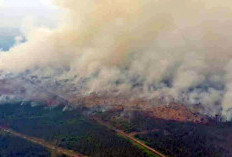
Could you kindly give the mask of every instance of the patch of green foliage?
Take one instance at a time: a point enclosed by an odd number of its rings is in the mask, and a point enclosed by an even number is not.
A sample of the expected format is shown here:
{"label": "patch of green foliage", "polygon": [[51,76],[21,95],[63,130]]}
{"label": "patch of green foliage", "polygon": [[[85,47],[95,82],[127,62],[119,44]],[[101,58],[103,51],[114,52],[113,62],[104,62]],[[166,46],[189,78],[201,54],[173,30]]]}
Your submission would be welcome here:
{"label": "patch of green foliage", "polygon": [[115,132],[110,130],[103,126],[99,125],[83,116],[81,109],[76,109],[71,111],[67,111],[63,112],[61,107],[49,108],[45,108],[42,106],[31,107],[29,102],[27,105],[25,102],[25,105],[13,104],[0,105],[0,125],[7,126],[18,132],[31,136],[42,138],[55,144],[58,146],[70,149],[81,153],[88,156],[97,157],[145,157],[148,155],[142,151],[126,140],[117,136]]}
{"label": "patch of green foliage", "polygon": [[102,115],[97,115],[100,119],[107,120],[115,127],[121,129],[127,133],[136,132],[144,132],[136,136],[139,140],[167,155],[175,157],[208,157],[232,156],[231,140],[232,136],[232,122],[213,122],[213,121],[208,124],[185,123],[158,119],[153,118],[146,113],[138,111],[123,111],[113,112],[109,111],[101,114]]}
{"label": "patch of green foliage", "polygon": [[150,146],[170,156],[177,157],[187,157],[185,156],[192,157],[214,157],[229,156],[228,151],[229,148],[223,147],[222,145],[226,140],[226,136],[222,136],[228,131],[220,129],[215,126],[207,126],[198,124],[186,123],[171,122],[167,122],[165,129],[161,129],[156,132],[151,132],[144,134],[136,135],[137,138],[146,142]]}
{"label": "patch of green foliage", "polygon": [[1,132],[0,137],[0,157],[48,157],[51,155],[49,151],[41,146],[37,145],[20,138],[12,136],[8,134],[2,134]]}

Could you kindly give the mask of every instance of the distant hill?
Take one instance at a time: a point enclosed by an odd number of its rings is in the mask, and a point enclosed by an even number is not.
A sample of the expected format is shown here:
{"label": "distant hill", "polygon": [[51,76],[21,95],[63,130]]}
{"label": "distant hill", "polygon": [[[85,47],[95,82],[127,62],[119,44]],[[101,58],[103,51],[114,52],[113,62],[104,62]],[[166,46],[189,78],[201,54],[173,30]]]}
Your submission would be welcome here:
{"label": "distant hill", "polygon": [[19,28],[8,28],[2,27],[4,28],[0,28],[0,49],[3,49],[1,50],[6,51],[15,44],[15,37],[21,35]]}

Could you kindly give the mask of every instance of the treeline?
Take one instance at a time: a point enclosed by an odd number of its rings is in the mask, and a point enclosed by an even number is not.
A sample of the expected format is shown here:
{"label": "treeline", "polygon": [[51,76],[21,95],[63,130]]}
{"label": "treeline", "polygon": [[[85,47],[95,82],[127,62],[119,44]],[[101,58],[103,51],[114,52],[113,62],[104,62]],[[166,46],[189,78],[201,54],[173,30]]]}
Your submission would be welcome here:
{"label": "treeline", "polygon": [[32,136],[42,138],[55,144],[58,146],[64,147],[81,153],[88,156],[97,157],[146,157],[147,155],[138,148],[126,140],[116,135],[116,133],[107,129],[106,127],[99,125],[89,120],[82,115],[82,110],[78,109],[63,112],[61,107],[49,108],[45,108],[41,106],[33,107],[29,105],[8,104],[0,106],[0,124],[9,127],[18,132]]}

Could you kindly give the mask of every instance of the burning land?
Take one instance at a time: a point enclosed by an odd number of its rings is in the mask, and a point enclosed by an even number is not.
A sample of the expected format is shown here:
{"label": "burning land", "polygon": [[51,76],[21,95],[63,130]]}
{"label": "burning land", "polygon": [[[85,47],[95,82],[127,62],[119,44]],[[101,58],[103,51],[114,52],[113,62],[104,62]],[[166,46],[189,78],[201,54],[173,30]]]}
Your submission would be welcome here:
{"label": "burning land", "polygon": [[[15,30],[8,28],[2,29],[0,36],[4,34],[4,40],[15,37],[14,45],[11,39],[7,45],[0,50],[0,134],[0,156],[49,156],[133,157],[232,157],[232,151],[232,38],[232,4],[231,0],[106,0],[54,0],[52,5],[59,12],[56,26],[50,27],[34,24],[29,20],[25,20],[18,37],[13,31],[9,36],[4,30]],[[8,8],[11,3],[0,0],[0,12],[2,7]],[[22,147],[17,145],[22,142]],[[15,145],[10,141],[16,141]]]}
{"label": "burning land", "polygon": [[[0,124],[1,128],[11,129],[21,134],[40,139],[50,143],[55,148],[60,147],[79,154],[83,156],[97,156],[101,157],[106,156],[120,157],[137,156],[162,156],[149,150],[151,148],[165,156],[181,156],[185,157],[206,156],[223,156],[227,157],[231,156],[232,124],[219,115],[215,116],[210,116],[203,113],[199,105],[190,107],[183,104],[179,104],[175,102],[169,103],[161,99],[149,99],[130,97],[127,95],[103,95],[91,94],[74,97],[66,98],[59,96],[44,89],[35,82],[30,82],[25,78],[14,80],[15,78],[1,80],[2,85],[1,93],[0,118]],[[62,155],[62,152],[55,150],[48,149],[51,154]],[[149,149],[136,143],[132,140],[137,140],[149,147]],[[7,89],[8,83],[12,85],[14,90]],[[25,88],[26,83],[32,92],[27,92]],[[16,83],[21,80],[20,84]]]}

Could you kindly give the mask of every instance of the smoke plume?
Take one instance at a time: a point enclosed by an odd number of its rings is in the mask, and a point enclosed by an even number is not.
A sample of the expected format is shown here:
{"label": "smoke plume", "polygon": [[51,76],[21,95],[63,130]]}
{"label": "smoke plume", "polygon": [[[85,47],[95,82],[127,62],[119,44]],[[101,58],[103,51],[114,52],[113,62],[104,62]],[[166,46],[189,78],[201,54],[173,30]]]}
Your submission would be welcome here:
{"label": "smoke plume", "polygon": [[232,98],[232,0],[226,0],[114,0],[55,0],[55,4],[61,8],[60,23],[56,29],[36,28],[27,23],[24,34],[27,42],[16,45],[7,52],[0,52],[0,68],[3,74],[11,73],[18,76],[28,74],[41,78],[40,85],[64,95],[73,95],[83,93],[105,93],[134,95],[147,98],[164,97],[169,100],[184,103],[190,105],[201,104],[204,108],[204,113],[210,115],[223,114],[227,119],[231,119]]}

